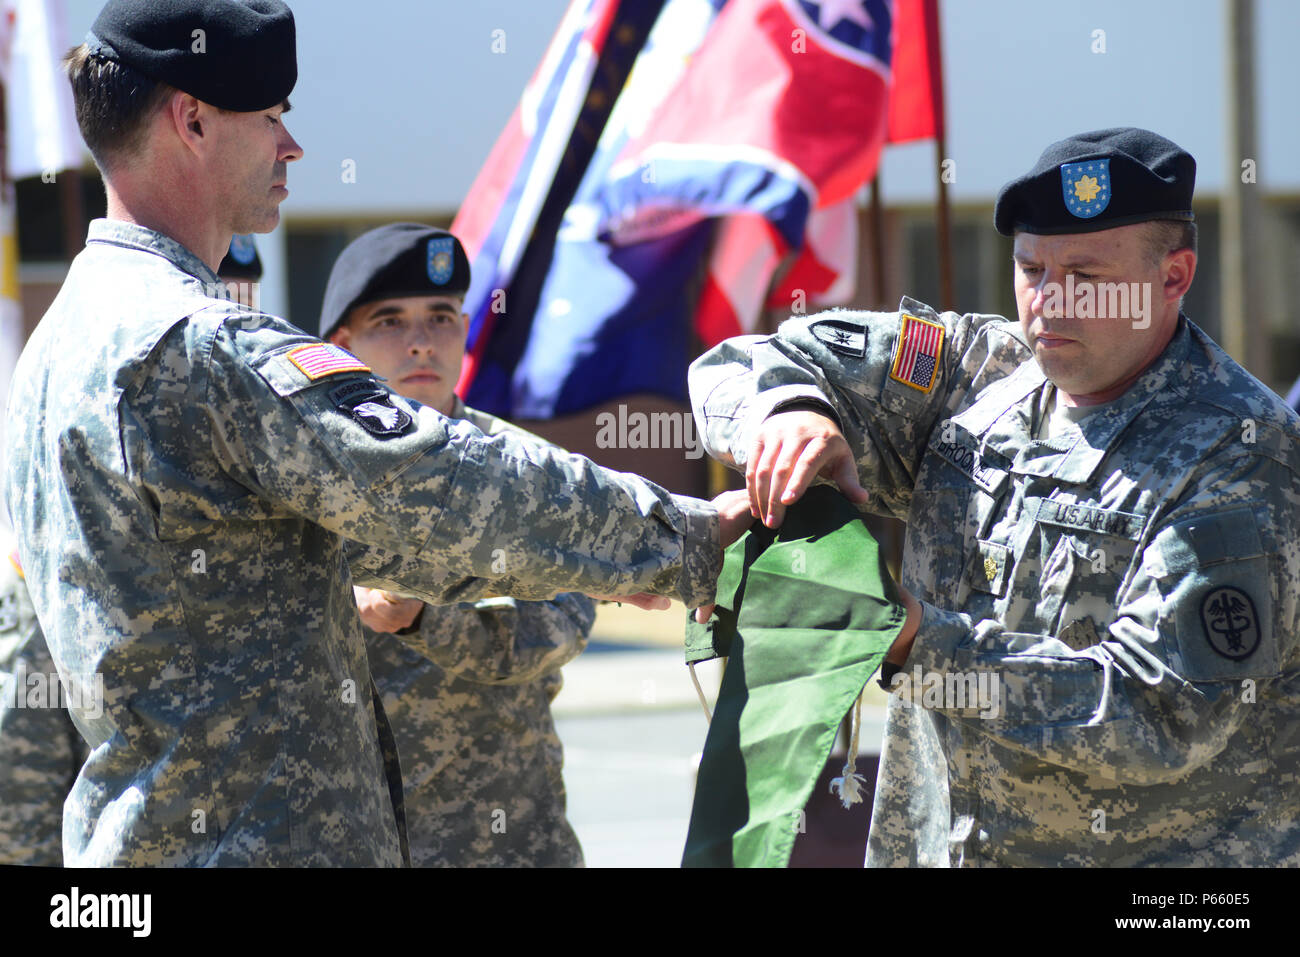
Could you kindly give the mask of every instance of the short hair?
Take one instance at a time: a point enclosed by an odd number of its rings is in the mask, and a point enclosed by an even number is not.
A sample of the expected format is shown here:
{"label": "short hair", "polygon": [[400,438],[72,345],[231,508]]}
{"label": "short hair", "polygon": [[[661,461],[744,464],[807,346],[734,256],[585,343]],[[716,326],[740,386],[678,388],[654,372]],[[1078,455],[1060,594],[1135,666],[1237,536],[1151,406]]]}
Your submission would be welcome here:
{"label": "short hair", "polygon": [[1156,220],[1148,223],[1145,238],[1145,247],[1152,264],[1158,266],[1167,254],[1186,248],[1196,254],[1197,248],[1197,228],[1195,223],[1188,221]]}
{"label": "short hair", "polygon": [[149,120],[175,90],[172,86],[152,79],[122,63],[92,54],[84,43],[71,49],[63,58],[64,67],[72,87],[77,122],[82,136],[101,171],[105,171],[123,159],[138,155],[143,147]]}

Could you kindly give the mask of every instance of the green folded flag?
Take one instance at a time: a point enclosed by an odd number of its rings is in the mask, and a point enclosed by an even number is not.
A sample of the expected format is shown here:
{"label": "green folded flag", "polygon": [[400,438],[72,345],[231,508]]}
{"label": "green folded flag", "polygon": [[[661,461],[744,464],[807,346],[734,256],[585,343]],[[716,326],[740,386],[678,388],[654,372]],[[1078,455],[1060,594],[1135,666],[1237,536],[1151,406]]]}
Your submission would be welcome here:
{"label": "green folded flag", "polygon": [[703,752],[683,861],[683,867],[788,866],[801,813],[829,756],[839,726],[904,625],[906,615],[875,540],[855,506],[834,488],[818,485],[787,511],[782,527],[774,531],[758,524],[727,550],[717,592],[717,609],[707,626],[687,620],[686,655],[687,664],[722,656],[729,657]]}

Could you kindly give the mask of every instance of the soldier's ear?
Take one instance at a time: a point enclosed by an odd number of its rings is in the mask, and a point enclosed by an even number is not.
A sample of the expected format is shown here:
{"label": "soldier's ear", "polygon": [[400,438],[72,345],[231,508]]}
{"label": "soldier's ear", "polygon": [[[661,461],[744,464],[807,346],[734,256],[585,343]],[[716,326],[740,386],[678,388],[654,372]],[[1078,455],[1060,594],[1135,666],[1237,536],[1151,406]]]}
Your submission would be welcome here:
{"label": "soldier's ear", "polygon": [[202,104],[193,96],[176,90],[171,96],[166,107],[166,113],[174,130],[182,142],[193,152],[199,152],[204,136]]}
{"label": "soldier's ear", "polygon": [[350,349],[350,331],[346,325],[341,325],[334,330],[330,334],[327,341],[345,349]]}
{"label": "soldier's ear", "polygon": [[1197,263],[1197,254],[1190,249],[1180,249],[1167,254],[1162,264],[1162,278],[1164,285],[1162,292],[1166,303],[1179,302],[1186,294],[1195,274]]}

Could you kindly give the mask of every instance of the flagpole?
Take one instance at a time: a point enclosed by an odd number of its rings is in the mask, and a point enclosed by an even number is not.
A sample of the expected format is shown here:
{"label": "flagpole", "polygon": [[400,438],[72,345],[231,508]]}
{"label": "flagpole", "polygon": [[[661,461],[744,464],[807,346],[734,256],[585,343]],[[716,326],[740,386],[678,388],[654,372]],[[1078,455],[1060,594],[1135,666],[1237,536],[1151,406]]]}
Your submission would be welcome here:
{"label": "flagpole", "polygon": [[942,63],[943,59],[939,23],[938,0],[934,0],[934,16],[927,18],[928,27],[933,30],[929,45],[933,53],[931,69],[932,99],[937,104],[936,119],[937,133],[936,140],[938,179],[938,191],[936,205],[936,223],[938,238],[942,305],[945,310],[956,310],[956,302],[953,275],[953,258],[951,244],[951,223],[947,176],[944,164],[948,157],[946,141],[946,111],[944,107],[944,93]]}
{"label": "flagpole", "polygon": [[1257,157],[1255,93],[1254,88],[1254,6],[1252,0],[1225,0],[1225,109],[1224,136],[1225,170],[1221,209],[1220,275],[1221,341],[1226,351],[1261,380],[1271,384],[1272,372],[1269,361],[1270,322],[1250,314],[1249,302],[1261,286],[1259,265],[1260,203],[1255,177],[1246,178],[1242,162]]}
{"label": "flagpole", "polygon": [[878,172],[871,182],[869,203],[870,217],[869,229],[872,247],[871,253],[872,259],[871,309],[886,309],[889,305],[886,301],[884,269],[885,270],[883,224],[883,204],[881,199],[880,178]]}
{"label": "flagpole", "polygon": [[[944,175],[940,173],[936,206],[936,224],[938,239],[942,305],[945,310],[955,311],[956,305],[953,277],[953,258],[951,244],[951,227],[948,188]],[[946,143],[942,128],[936,140],[940,171],[946,155]]]}

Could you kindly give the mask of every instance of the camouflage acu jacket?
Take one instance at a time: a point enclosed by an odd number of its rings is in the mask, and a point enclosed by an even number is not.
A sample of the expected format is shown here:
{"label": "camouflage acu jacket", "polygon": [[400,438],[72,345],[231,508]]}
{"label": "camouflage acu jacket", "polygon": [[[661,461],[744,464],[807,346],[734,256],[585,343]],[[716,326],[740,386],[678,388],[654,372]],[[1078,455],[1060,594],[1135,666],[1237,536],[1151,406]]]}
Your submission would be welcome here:
{"label": "camouflage acu jacket", "polygon": [[[995,316],[938,314],[906,298],[899,313],[836,312],[789,320],[774,337],[731,339],[698,361],[690,377],[694,407],[711,454],[740,465],[762,420],[783,403],[804,397],[830,404],[853,448],[874,509],[908,521],[902,581],[924,603],[923,619],[898,693],[891,697],[868,851],[870,865],[1258,865],[1300,861],[1300,420],[1184,317],[1166,351],[1121,398],[1050,440],[1035,439],[1049,386],[1015,324]],[[937,349],[935,369],[916,370],[922,332]],[[929,324],[900,334],[903,322]]]}
{"label": "camouflage acu jacket", "polygon": [[[562,747],[549,708],[562,686],[561,666],[583,651],[596,613],[591,599],[570,592],[545,603],[496,598],[448,606],[425,605],[415,629],[401,636],[364,629],[371,670],[390,720],[401,763],[410,854],[413,866],[582,866],[582,849],[566,818]],[[491,415],[467,408],[458,399],[452,417],[467,419],[488,436],[508,430],[536,442],[543,441]]]}
{"label": "camouflage acu jacket", "polygon": [[369,693],[369,669],[343,551],[344,539],[372,545],[360,583],[403,590],[438,603],[498,594],[544,600],[563,590],[651,590],[695,603],[708,599],[720,562],[716,513],[709,505],[504,434],[492,437],[393,395],[355,358],[281,321],[211,296],[220,289],[211,270],[179,244],[149,229],[101,219],[19,361],[9,404],[6,496],[34,604],[62,679],[77,688],[103,680],[103,714],[71,711],[91,750],[65,807],[64,855],[70,865],[394,865],[402,856]]}

